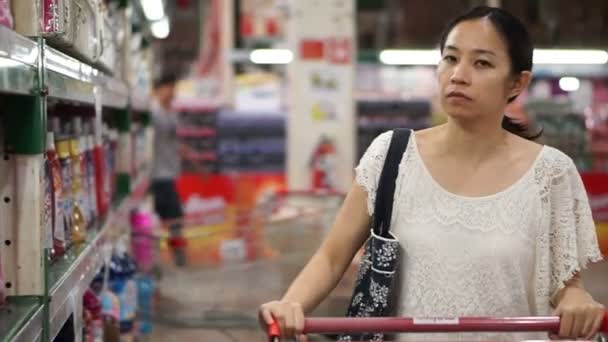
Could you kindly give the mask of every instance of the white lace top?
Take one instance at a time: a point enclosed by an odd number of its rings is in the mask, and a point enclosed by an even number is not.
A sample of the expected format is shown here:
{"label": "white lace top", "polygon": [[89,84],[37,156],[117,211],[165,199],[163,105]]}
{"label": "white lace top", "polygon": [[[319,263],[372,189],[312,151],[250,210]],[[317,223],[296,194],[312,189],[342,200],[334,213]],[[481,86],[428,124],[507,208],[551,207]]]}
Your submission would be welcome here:
{"label": "white lace top", "polygon": [[[551,315],[550,299],[574,273],[588,264],[602,259],[586,193],[580,177],[571,159],[559,150],[545,146],[528,172],[509,188],[493,195],[481,197],[466,197],[453,194],[444,189],[430,175],[419,154],[413,133],[401,163],[396,186],[391,230],[403,247],[400,314],[404,316],[426,317]],[[369,215],[373,214],[377,184],[392,135],[390,130],[376,138],[365,153],[356,169],[356,181],[367,191]],[[437,335],[402,335],[400,340],[464,340],[547,339],[547,334],[451,334]]]}

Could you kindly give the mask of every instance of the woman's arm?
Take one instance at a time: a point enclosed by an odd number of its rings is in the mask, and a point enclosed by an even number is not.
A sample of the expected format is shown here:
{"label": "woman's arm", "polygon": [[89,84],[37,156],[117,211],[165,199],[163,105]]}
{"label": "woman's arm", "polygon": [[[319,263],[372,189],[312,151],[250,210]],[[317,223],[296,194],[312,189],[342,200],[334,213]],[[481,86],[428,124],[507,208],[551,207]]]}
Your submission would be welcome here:
{"label": "woman's arm", "polygon": [[585,290],[581,274],[578,273],[565,283],[565,287],[558,292],[555,297],[553,303],[555,307],[555,314],[561,317],[560,329],[559,336],[572,338],[583,337],[588,340],[598,333],[604,317],[605,309],[603,305],[595,301],[589,293]]}
{"label": "woman's arm", "polygon": [[284,296],[282,300],[296,302],[301,304],[305,312],[311,312],[333,290],[341,278],[357,252],[361,247],[369,235],[370,218],[367,209],[367,194],[360,186],[355,184],[351,189],[337,215],[334,225],[320,247],[292,284]]}
{"label": "woman's arm", "polygon": [[303,328],[303,316],[316,308],[323,299],[327,297],[337,284],[355,255],[368,237],[370,220],[367,208],[367,194],[363,188],[354,183],[340,210],[330,231],[320,247],[293,282],[281,300],[263,304],[260,309],[260,319],[266,324],[270,324],[276,319],[282,328],[283,337],[290,337],[300,333]]}

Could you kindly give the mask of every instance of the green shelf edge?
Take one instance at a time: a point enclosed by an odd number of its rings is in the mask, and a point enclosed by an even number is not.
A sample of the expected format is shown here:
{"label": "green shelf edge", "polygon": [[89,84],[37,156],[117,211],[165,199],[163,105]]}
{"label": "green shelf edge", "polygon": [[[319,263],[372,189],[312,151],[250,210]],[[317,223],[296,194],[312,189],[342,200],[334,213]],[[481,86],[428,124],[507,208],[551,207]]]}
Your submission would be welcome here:
{"label": "green shelf edge", "polygon": [[7,297],[7,303],[0,310],[0,341],[5,342],[12,341],[23,327],[32,319],[34,315],[42,306],[42,297],[28,296],[20,296],[18,297]]}

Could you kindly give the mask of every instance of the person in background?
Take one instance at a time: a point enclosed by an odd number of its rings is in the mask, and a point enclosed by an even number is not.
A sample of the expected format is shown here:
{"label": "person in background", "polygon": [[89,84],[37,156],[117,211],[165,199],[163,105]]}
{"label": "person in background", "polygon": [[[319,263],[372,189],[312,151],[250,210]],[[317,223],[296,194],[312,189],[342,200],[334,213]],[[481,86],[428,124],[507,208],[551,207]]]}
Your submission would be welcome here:
{"label": "person in background", "polygon": [[[516,18],[500,8],[478,7],[452,21],[439,42],[441,59],[437,67],[441,106],[449,118],[445,124],[412,133],[401,163],[396,183],[391,230],[404,249],[400,270],[401,282],[396,285],[402,296],[400,301],[388,306],[397,306],[399,315],[417,317],[499,316],[561,316],[559,338],[589,340],[599,331],[605,308],[591,297],[585,288],[581,271],[591,263],[602,260],[586,191],[573,160],[557,149],[535,143],[536,134],[530,134],[525,126],[504,115],[507,104],[513,102],[529,85],[532,77],[533,45],[525,26]],[[262,305],[258,312],[263,329],[276,320],[284,337],[300,336],[304,327],[304,316],[312,311],[327,297],[343,275],[354,256],[370,235],[370,219],[374,214],[377,187],[392,135],[391,130],[377,137],[361,159],[356,171],[356,179],[331,229],[320,247],[282,298]],[[474,334],[402,334],[399,340],[467,340],[544,340],[548,335],[539,333],[521,334],[478,333]]]}
{"label": "person in background", "polygon": [[178,114],[170,109],[174,98],[176,78],[171,75],[163,75],[154,83],[154,99],[151,111],[152,120],[155,132],[154,145],[154,163],[152,173],[152,189],[154,197],[155,210],[163,222],[168,223],[168,228],[170,232],[170,238],[169,242],[175,259],[176,265],[183,266],[187,264],[185,249],[183,244],[181,219],[183,218],[183,211],[176,185],[176,180],[181,172],[181,157],[183,148],[180,144],[177,134]]}

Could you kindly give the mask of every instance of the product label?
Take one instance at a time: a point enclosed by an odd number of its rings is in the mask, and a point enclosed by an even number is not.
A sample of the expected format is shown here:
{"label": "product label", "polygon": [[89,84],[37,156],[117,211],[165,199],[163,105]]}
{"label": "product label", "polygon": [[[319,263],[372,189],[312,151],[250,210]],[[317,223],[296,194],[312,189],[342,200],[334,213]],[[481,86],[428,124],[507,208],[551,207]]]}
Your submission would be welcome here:
{"label": "product label", "polygon": [[43,32],[50,33],[60,33],[60,10],[58,0],[43,0],[44,7],[43,12]]}
{"label": "product label", "polygon": [[460,322],[458,318],[414,318],[413,320],[413,324],[418,325],[458,325]]}

